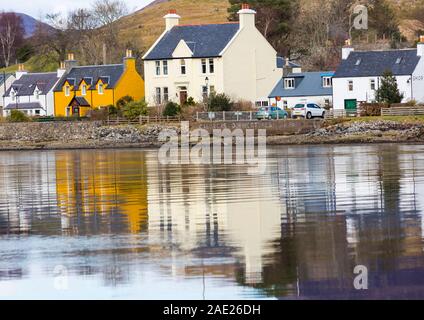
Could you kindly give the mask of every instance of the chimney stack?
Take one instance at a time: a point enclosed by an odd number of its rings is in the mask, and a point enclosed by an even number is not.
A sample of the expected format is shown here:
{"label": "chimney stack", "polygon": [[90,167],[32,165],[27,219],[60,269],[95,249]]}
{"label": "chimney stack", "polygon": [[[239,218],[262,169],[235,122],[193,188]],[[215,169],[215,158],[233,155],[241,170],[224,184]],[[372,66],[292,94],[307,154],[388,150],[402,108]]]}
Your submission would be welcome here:
{"label": "chimney stack", "polygon": [[78,65],[77,61],[76,61],[73,53],[69,53],[67,56],[67,60],[65,60],[64,65],[66,72],[69,72],[72,68],[77,66]]}
{"label": "chimney stack", "polygon": [[66,73],[66,71],[65,62],[62,62],[61,61],[60,66],[57,71],[57,77],[60,78]]}
{"label": "chimney stack", "polygon": [[28,74],[28,73],[25,69],[25,65],[23,64],[19,64],[18,67],[18,71],[16,73],[16,79],[18,80],[24,75]]}
{"label": "chimney stack", "polygon": [[349,58],[350,53],[354,51],[354,49],[352,45],[351,39],[348,39],[345,41],[345,45],[342,49],[342,59],[345,60]]}
{"label": "chimney stack", "polygon": [[422,37],[421,35],[418,43],[417,46],[417,55],[421,57],[423,57],[424,55],[424,35],[422,35]]}
{"label": "chimney stack", "polygon": [[243,3],[240,11],[238,11],[240,23],[240,29],[247,28],[254,28],[256,27],[255,23],[255,19],[256,11],[255,11],[251,9],[250,8],[249,4]]}
{"label": "chimney stack", "polygon": [[131,49],[127,49],[126,52],[126,54],[124,60],[124,64],[125,70],[130,69],[135,69],[136,67],[136,58],[134,57]]}
{"label": "chimney stack", "polygon": [[178,26],[181,18],[182,17],[178,15],[176,10],[175,9],[171,9],[168,14],[164,16],[164,17],[166,24],[166,31],[170,31],[173,27]]}

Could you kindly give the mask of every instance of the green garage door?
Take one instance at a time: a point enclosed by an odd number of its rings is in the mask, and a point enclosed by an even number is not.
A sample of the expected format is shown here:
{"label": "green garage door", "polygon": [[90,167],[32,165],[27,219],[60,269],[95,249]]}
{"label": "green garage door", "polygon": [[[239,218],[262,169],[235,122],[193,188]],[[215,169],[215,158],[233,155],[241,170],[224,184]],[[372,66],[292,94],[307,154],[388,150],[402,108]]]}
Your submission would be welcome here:
{"label": "green garage door", "polygon": [[345,110],[353,110],[351,111],[357,110],[357,100],[355,99],[351,100],[345,100]]}

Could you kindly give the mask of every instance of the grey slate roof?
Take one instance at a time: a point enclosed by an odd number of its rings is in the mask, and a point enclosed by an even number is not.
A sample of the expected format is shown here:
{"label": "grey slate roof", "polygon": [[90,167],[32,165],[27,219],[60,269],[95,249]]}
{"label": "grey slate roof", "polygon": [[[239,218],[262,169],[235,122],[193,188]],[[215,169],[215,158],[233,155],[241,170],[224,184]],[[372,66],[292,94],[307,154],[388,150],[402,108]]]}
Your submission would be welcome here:
{"label": "grey slate roof", "polygon": [[[283,68],[286,62],[285,59],[287,58],[283,57],[277,57],[277,68]],[[289,66],[293,68],[299,68],[302,67],[298,64],[292,61],[289,61]]]}
{"label": "grey slate roof", "polygon": [[13,110],[11,109],[18,110],[22,110],[39,109],[43,109],[40,104],[39,102],[33,102],[29,103],[23,103],[15,104],[17,103],[9,104],[5,107],[5,110]]}
{"label": "grey slate roof", "polygon": [[226,23],[224,24],[192,25],[183,26],[185,25],[176,26],[166,33],[145,58],[145,60],[151,60],[172,59],[172,54],[181,40],[184,40],[193,52],[193,57],[195,58],[218,57],[221,52],[233,38],[239,29],[239,23]]}
{"label": "grey slate roof", "polygon": [[[379,76],[383,75],[384,72],[390,70],[395,75],[411,75],[414,71],[420,59],[417,55],[417,50],[408,49],[408,50],[373,51],[351,52],[348,58],[342,61],[336,72],[334,78],[358,77]],[[400,63],[396,63],[399,59],[401,59]],[[357,64],[359,60],[361,62]]]}
{"label": "grey slate roof", "polygon": [[17,96],[26,96],[33,95],[36,87],[40,90],[40,94],[43,95],[47,94],[54,86],[58,80],[57,73],[29,73],[22,76],[19,80],[15,80],[5,94],[5,97],[9,96],[12,88],[17,92]]}
{"label": "grey slate roof", "polygon": [[[325,76],[332,76],[335,72],[327,71],[323,71],[321,72],[309,72],[289,74],[287,77],[283,77],[278,83],[269,96],[269,98],[280,97],[293,97],[316,96],[323,96],[332,95],[333,91],[332,87],[328,88],[323,88],[322,77]],[[295,78],[295,89],[284,89],[284,78]]]}
{"label": "grey slate roof", "polygon": [[100,79],[106,83],[108,83],[108,88],[114,88],[119,80],[123,74],[125,69],[123,64],[118,64],[114,65],[88,66],[83,66],[73,67],[68,73],[64,75],[55,87],[54,91],[62,91],[63,86],[67,79],[71,85],[79,85],[84,78],[90,86],[91,85],[88,89],[90,90],[94,89],[94,86]]}
{"label": "grey slate roof", "polygon": [[[87,100],[83,97],[76,96],[78,97],[74,97],[73,100],[75,100],[78,104],[80,106],[90,106],[90,105]],[[72,100],[70,104],[73,102]]]}

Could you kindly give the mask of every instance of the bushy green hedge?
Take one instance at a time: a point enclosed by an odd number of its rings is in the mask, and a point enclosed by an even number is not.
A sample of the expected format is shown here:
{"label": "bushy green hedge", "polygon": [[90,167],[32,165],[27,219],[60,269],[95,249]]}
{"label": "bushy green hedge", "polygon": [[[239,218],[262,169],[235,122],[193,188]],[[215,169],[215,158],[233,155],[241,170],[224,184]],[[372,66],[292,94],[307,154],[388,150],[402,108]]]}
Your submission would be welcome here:
{"label": "bushy green hedge", "polygon": [[147,103],[143,100],[139,101],[130,102],[123,107],[123,116],[127,118],[128,119],[132,120],[136,119],[141,116],[146,116],[148,113],[148,108]]}
{"label": "bushy green hedge", "polygon": [[163,116],[175,117],[176,116],[180,113],[181,109],[180,106],[176,103],[172,102],[168,102],[165,107],[165,108],[163,112]]}

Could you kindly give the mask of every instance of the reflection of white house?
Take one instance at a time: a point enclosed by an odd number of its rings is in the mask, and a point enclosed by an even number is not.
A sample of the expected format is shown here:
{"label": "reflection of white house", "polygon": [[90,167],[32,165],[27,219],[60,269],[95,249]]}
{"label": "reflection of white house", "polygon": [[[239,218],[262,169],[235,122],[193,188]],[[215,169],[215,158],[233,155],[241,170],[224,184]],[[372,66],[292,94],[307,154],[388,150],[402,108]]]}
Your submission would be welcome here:
{"label": "reflection of white house", "polygon": [[[149,241],[154,243],[168,237],[175,246],[185,252],[193,252],[201,248],[204,255],[208,247],[213,252],[217,252],[217,258],[222,258],[223,254],[218,254],[220,249],[233,248],[230,256],[235,257],[245,264],[246,278],[247,283],[261,283],[264,264],[263,257],[268,253],[272,252],[271,246],[273,241],[277,240],[281,234],[281,215],[282,209],[278,197],[278,193],[270,187],[268,177],[253,176],[232,182],[228,180],[215,181],[210,184],[204,178],[210,174],[209,170],[202,167],[193,167],[188,171],[183,167],[165,167],[157,164],[157,154],[151,153],[147,162],[148,184]],[[226,168],[217,168],[223,175]],[[248,168],[240,168],[240,175],[243,171]],[[234,172],[234,166],[228,169]],[[177,203],[176,198],[182,200]]]}
{"label": "reflection of white house", "polygon": [[281,71],[276,64],[277,52],[255,26],[255,18],[256,12],[250,9],[247,4],[239,11],[240,23],[234,23],[199,25],[178,25],[181,17],[173,10],[165,16],[166,24],[166,30],[144,56],[146,91],[146,100],[151,105],[161,104],[168,101],[174,101],[181,104],[191,97],[198,101],[202,101],[210,92],[225,93],[235,99],[242,99],[253,102],[268,101],[268,95],[277,82],[281,77]]}
{"label": "reflection of white house", "polygon": [[380,85],[381,78],[386,71],[391,71],[396,78],[399,89],[404,96],[403,102],[414,100],[420,102],[424,102],[424,35],[415,49],[380,51],[367,51],[357,52],[350,45],[344,46],[342,54],[342,61],[333,78],[333,92],[334,108],[339,110],[348,109],[357,109],[360,102],[373,102],[376,98],[375,94]]}
{"label": "reflection of white house", "polygon": [[53,89],[59,78],[61,76],[60,71],[52,73],[29,73],[24,70],[24,66],[20,65],[19,70],[16,74],[16,79],[4,95],[4,104],[3,115],[8,116],[12,110],[19,110],[30,116],[54,116],[54,100]]}

